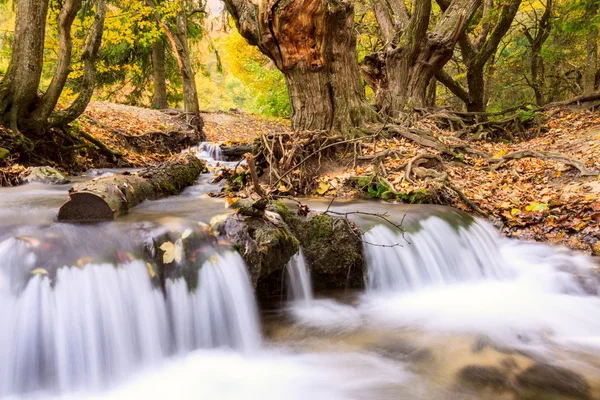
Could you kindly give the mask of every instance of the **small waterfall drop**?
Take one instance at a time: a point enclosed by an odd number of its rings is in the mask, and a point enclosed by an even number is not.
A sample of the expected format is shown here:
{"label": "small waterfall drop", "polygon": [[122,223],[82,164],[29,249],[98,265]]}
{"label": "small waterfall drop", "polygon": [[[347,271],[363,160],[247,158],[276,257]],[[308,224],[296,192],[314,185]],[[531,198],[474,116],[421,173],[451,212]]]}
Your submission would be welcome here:
{"label": "small waterfall drop", "polygon": [[287,275],[288,300],[297,304],[307,306],[313,301],[313,293],[310,273],[302,249],[300,249],[298,253],[292,257],[286,267]]}
{"label": "small waterfall drop", "polygon": [[510,276],[511,272],[506,266],[498,246],[499,236],[491,226],[475,221],[467,226],[454,226],[439,217],[430,217],[420,223],[420,229],[412,233],[397,233],[383,225],[379,225],[368,231],[365,236],[365,242],[391,246],[383,247],[366,244],[364,248],[368,267],[368,289],[372,291],[391,291],[417,289],[432,285],[442,285],[456,282],[486,278],[504,278]]}
{"label": "small waterfall drop", "polygon": [[202,142],[198,145],[198,149],[196,153],[197,157],[211,161],[211,160],[218,161],[223,161],[224,159],[222,151],[218,143]]}
{"label": "small waterfall drop", "polygon": [[62,393],[71,391],[95,389],[99,390],[118,382],[140,368],[155,364],[169,355],[185,353],[198,348],[228,347],[245,352],[252,352],[261,346],[258,314],[252,290],[243,260],[237,253],[229,252],[213,255],[198,271],[198,287],[191,292],[183,279],[167,280],[165,293],[151,282],[145,262],[137,260],[122,264],[92,264],[59,268],[54,271],[34,270],[35,256],[26,252],[27,243],[12,237],[0,243],[0,305],[0,396],[45,391]]}

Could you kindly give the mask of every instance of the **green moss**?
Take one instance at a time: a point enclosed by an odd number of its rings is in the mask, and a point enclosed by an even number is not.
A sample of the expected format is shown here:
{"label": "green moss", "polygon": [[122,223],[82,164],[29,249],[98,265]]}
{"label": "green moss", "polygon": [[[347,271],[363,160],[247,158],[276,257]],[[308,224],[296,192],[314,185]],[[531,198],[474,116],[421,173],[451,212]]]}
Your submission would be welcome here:
{"label": "green moss", "polygon": [[0,160],[2,160],[7,157],[8,157],[10,153],[8,149],[0,147]]}
{"label": "green moss", "polygon": [[332,233],[332,219],[330,216],[321,214],[315,217],[310,221],[310,225],[311,237],[316,238],[320,238],[318,239],[329,237]]}
{"label": "green moss", "polygon": [[282,202],[281,201],[273,200],[272,202],[271,200],[271,205],[274,211],[280,215],[286,223],[288,223],[296,217],[295,213],[287,206]]}
{"label": "green moss", "polygon": [[407,194],[406,199],[410,204],[424,204],[431,203],[431,193],[428,191],[424,189],[420,189],[418,190],[414,190]]}

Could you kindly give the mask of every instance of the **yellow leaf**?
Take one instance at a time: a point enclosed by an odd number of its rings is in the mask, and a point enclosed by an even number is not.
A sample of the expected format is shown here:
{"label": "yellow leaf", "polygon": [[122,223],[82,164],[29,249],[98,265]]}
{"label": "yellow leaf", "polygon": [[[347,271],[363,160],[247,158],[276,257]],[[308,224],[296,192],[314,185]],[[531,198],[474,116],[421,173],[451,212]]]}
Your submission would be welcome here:
{"label": "yellow leaf", "polygon": [[323,182],[319,182],[319,186],[317,190],[316,191],[319,195],[323,195],[324,194],[329,190],[330,186],[328,183]]}
{"label": "yellow leaf", "polygon": [[29,272],[33,275],[47,275],[48,273],[48,271],[46,269],[42,268],[37,268]]}
{"label": "yellow leaf", "polygon": [[492,158],[497,159],[502,158],[506,153],[507,155],[507,150],[505,149],[501,149],[503,150],[500,150],[492,156]]}
{"label": "yellow leaf", "polygon": [[549,209],[547,205],[542,203],[532,202],[526,207],[526,211],[537,212],[545,211]]}
{"label": "yellow leaf", "polygon": [[169,264],[175,261],[178,263],[182,260],[182,240],[178,239],[174,244],[170,241],[163,243],[159,248],[164,251],[163,258],[163,264]]}
{"label": "yellow leaf", "polygon": [[521,211],[521,210],[517,208],[512,208],[511,211],[511,215],[514,216],[522,212]]}
{"label": "yellow leaf", "polygon": [[94,260],[90,257],[86,256],[78,259],[76,263],[77,267],[81,269],[86,265],[92,262]]}
{"label": "yellow leaf", "polygon": [[193,230],[188,228],[188,229],[185,230],[182,235],[181,239],[185,239],[191,235],[193,231],[191,231]]}
{"label": "yellow leaf", "polygon": [[151,278],[154,278],[156,275],[156,273],[153,266],[149,263],[147,261],[146,265],[148,272]]}

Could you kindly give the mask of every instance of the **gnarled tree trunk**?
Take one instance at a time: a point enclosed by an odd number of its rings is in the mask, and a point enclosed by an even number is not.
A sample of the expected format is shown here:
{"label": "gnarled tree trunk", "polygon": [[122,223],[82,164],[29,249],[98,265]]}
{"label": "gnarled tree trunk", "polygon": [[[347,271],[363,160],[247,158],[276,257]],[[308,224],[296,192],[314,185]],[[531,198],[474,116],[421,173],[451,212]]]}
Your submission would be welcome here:
{"label": "gnarled tree trunk", "polygon": [[8,125],[15,131],[40,133],[49,128],[64,126],[76,119],[86,108],[93,93],[96,72],[95,64],[102,37],[106,12],[106,0],[94,0],[95,12],[94,21],[83,52],[84,73],[80,83],[78,96],[70,106],[64,110],[56,110],[56,105],[71,71],[72,44],[71,29],[74,20],[82,5],[81,0],[64,0],[57,21],[60,48],[54,77],[45,93],[39,98],[37,94],[40,81],[43,62],[44,38],[49,0],[21,0],[17,5],[15,41],[10,67],[0,87],[0,123]]}
{"label": "gnarled tree trunk", "polygon": [[225,0],[226,5],[239,31],[250,44],[256,46],[273,61],[286,78],[292,112],[292,127],[296,130],[330,130],[346,132],[376,118],[375,112],[366,102],[358,68],[354,27],[354,10],[351,0],[294,0],[283,2],[272,0],[262,0],[253,2],[249,0]]}
{"label": "gnarled tree trunk", "polygon": [[385,114],[395,117],[408,110],[427,106],[427,88],[432,78],[450,59],[459,36],[481,3],[481,0],[454,0],[440,17],[435,26],[429,31],[432,8],[432,0],[420,0],[413,3],[414,7],[410,16],[407,7],[403,0],[375,1],[374,10],[387,46],[379,52],[366,57],[361,69],[366,80],[377,94],[378,106]]}
{"label": "gnarled tree trunk", "polygon": [[[467,69],[467,85],[466,89],[443,70],[437,72],[436,77],[456,96],[465,103],[468,112],[486,112],[486,89],[485,68],[487,63],[495,54],[502,39],[508,31],[517,13],[522,0],[512,0],[502,3],[502,9],[498,15],[498,9],[493,0],[484,0],[484,5],[478,29],[472,37],[465,32],[461,33],[458,41],[463,61]],[[451,3],[447,0],[436,0],[443,10],[447,9]],[[494,20],[497,14],[498,18]]]}

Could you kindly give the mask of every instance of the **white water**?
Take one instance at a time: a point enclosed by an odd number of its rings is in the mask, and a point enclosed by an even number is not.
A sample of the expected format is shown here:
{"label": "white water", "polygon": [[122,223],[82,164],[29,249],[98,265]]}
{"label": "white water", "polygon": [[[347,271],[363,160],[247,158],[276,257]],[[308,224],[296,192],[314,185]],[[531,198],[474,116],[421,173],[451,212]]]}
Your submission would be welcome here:
{"label": "white water", "polygon": [[300,249],[298,253],[291,258],[286,267],[287,275],[288,300],[298,305],[309,306],[313,299],[313,293],[310,273],[302,249]]}
{"label": "white water", "polygon": [[[592,290],[599,291],[598,281],[593,281],[591,268],[594,261],[588,257],[542,244],[534,244],[501,238],[486,222],[479,221],[466,228],[460,227],[457,232],[446,222],[435,216],[421,222],[422,229],[416,233],[405,235],[408,242],[401,247],[385,248],[365,245],[365,250],[369,263],[369,291],[359,307],[361,319],[376,326],[424,328],[433,332],[462,332],[483,334],[505,344],[514,345],[542,345],[548,342],[581,345],[600,345],[600,296],[587,294]],[[402,237],[381,225],[367,233],[366,241],[385,244],[402,243]],[[590,279],[585,289],[576,276],[581,280]]]}
{"label": "white water", "polygon": [[223,161],[224,159],[219,143],[202,142],[198,145],[196,153],[197,157],[210,161]]}
{"label": "white water", "polygon": [[36,258],[27,251],[27,244],[21,240],[9,239],[0,244],[0,305],[0,395],[44,391],[70,392],[76,390],[98,390],[121,380],[142,367],[148,367],[174,353],[182,354],[198,348],[230,347],[245,352],[257,351],[261,342],[258,319],[252,291],[242,258],[234,252],[215,256],[200,268],[198,289],[191,294],[182,279],[167,284],[167,302],[161,290],[152,285],[145,265],[141,260],[118,266],[89,264],[82,268],[72,267],[58,268],[53,282],[44,274],[29,276]]}

